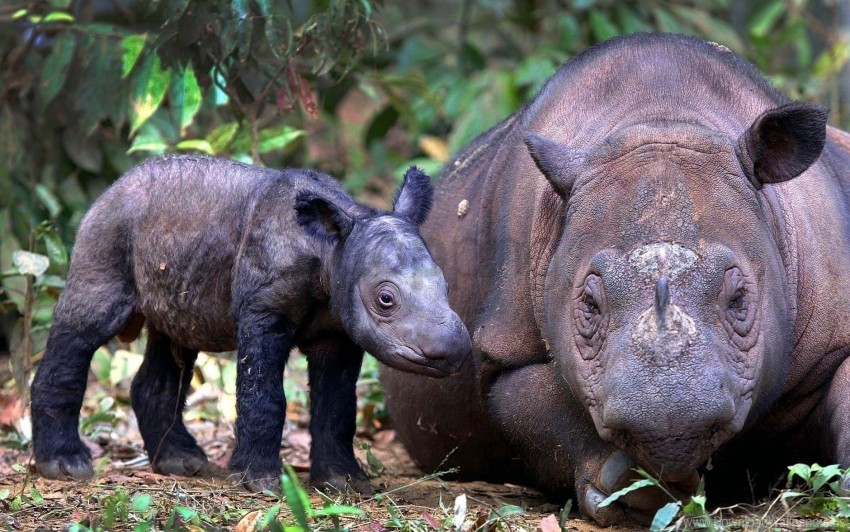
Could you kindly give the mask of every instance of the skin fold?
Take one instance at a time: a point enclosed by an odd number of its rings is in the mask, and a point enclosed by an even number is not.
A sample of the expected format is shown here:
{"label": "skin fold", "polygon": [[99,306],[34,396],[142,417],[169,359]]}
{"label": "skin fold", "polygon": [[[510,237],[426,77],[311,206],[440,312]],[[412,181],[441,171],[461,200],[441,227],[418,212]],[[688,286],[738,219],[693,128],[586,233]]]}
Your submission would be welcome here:
{"label": "skin fold", "polygon": [[[785,466],[800,461],[850,465],[849,299],[842,293],[850,281],[850,135],[827,126],[824,108],[787,99],[768,84],[757,70],[720,45],[682,36],[639,34],[602,43],[564,64],[531,103],[472,142],[445,170],[436,191],[434,210],[422,232],[451,287],[450,301],[473,335],[473,361],[455,376],[436,382],[386,369],[382,377],[396,430],[414,458],[424,469],[459,467],[461,477],[531,484],[557,498],[576,497],[581,511],[603,525],[631,520],[645,523],[665,501],[656,491],[640,490],[603,509],[600,500],[635,479],[637,465],[660,477],[674,493],[691,494],[704,476],[709,493],[743,497],[771,488]],[[469,210],[457,216],[462,200]]]}

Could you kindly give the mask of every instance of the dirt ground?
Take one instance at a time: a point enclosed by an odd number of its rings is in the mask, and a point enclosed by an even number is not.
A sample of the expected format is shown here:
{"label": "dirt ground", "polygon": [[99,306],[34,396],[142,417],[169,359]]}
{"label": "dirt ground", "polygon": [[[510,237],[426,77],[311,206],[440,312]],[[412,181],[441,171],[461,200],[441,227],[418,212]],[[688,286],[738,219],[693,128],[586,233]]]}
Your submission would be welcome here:
{"label": "dirt ground", "polygon": [[[164,520],[176,504],[190,508],[210,517],[214,522],[193,530],[232,530],[251,510],[266,510],[279,501],[275,497],[245,493],[226,478],[210,480],[175,477],[153,474],[143,459],[136,467],[126,465],[130,460],[116,462],[114,452],[123,457],[129,457],[128,449],[136,446],[117,442],[104,450],[109,453],[94,462],[102,468],[93,480],[85,483],[52,481],[39,478],[29,466],[23,473],[12,469],[13,464],[29,464],[29,452],[5,449],[0,459],[0,489],[8,488],[12,496],[0,502],[0,527],[17,530],[63,530],[73,523],[96,523],[105,506],[104,498],[121,490],[129,494],[149,493]],[[380,495],[367,500],[357,499],[345,501],[364,510],[366,516],[346,519],[342,523],[356,530],[380,531],[395,528],[388,506],[413,530],[445,529],[452,514],[455,500],[461,493],[466,495],[468,508],[465,530],[495,528],[481,525],[495,512],[507,505],[517,505],[525,510],[522,514],[510,516],[501,523],[506,530],[538,530],[542,520],[559,513],[560,508],[550,503],[537,491],[519,486],[490,484],[481,482],[457,483],[426,477],[413,464],[390,430],[376,433],[371,451],[383,464],[385,471],[372,481],[381,490]],[[294,429],[284,441],[284,459],[294,466],[302,483],[306,485],[309,468],[305,461],[307,437],[304,429]],[[222,435],[220,439],[203,441],[202,445],[216,464],[225,465],[232,442],[229,436]],[[26,504],[19,511],[12,511],[10,499],[20,492],[28,494],[33,486],[41,495],[44,502]],[[567,530],[582,531],[601,530],[585,521],[573,518],[567,524]],[[315,509],[327,499],[311,489],[310,500]],[[134,521],[114,525],[116,530],[133,530]],[[365,459],[365,451],[360,451],[361,458]]]}
{"label": "dirt ground", "polygon": [[[26,445],[29,431],[27,416],[20,416],[18,396],[11,390],[0,391],[0,424],[7,427],[0,435],[0,530],[85,530],[91,528],[118,530],[176,529],[253,531],[248,521],[280,504],[279,521],[294,522],[288,503],[270,495],[247,493],[236,486],[232,479],[202,479],[165,476],[151,472],[127,394],[136,354],[110,353],[106,368],[99,368],[96,355],[81,418],[84,441],[92,452],[96,475],[89,483],[44,480],[35,473]],[[307,487],[311,508],[318,509],[329,504],[346,504],[361,509],[364,515],[340,517],[341,525],[354,530],[454,530],[456,499],[465,494],[466,513],[460,516],[463,530],[533,530],[560,531],[557,519],[562,508],[545,500],[541,493],[525,487],[478,482],[462,483],[446,481],[420,472],[386,424],[362,419],[375,405],[361,403],[360,424],[355,450],[365,470],[375,473],[373,483],[380,491],[368,500],[355,496],[327,496]],[[209,383],[194,383],[187,410],[187,426],[213,463],[225,468],[234,445],[231,383],[227,385],[227,366],[218,359],[212,362],[219,372],[211,376],[209,364],[202,367]],[[289,407],[281,454],[284,462],[294,467],[303,486],[307,486],[309,455],[308,413],[305,408],[306,381],[296,362],[287,371]],[[573,513],[564,530],[583,531],[601,530]],[[313,520],[311,528],[334,529],[330,519]],[[142,496],[150,495],[148,508],[136,508],[134,504]],[[374,380],[361,394],[376,390]]]}

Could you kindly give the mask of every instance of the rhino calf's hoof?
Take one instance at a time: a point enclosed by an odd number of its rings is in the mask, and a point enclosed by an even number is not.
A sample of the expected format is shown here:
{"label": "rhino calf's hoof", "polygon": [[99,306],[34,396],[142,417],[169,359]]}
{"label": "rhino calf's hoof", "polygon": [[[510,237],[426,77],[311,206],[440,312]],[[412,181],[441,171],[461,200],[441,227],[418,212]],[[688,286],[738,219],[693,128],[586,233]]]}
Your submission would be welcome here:
{"label": "rhino calf's hoof", "polygon": [[87,480],[91,478],[94,473],[91,461],[88,456],[82,455],[71,455],[67,456],[62,456],[48,460],[36,462],[36,468],[40,475],[46,478],[64,480],[68,479],[77,480]]}
{"label": "rhino calf's hoof", "polygon": [[310,483],[312,486],[327,492],[334,492],[345,493],[350,490],[364,496],[372,496],[376,491],[372,485],[370,480],[364,475],[344,475],[338,474],[326,477],[316,478],[311,478]]}
{"label": "rhino calf's hoof", "polygon": [[189,477],[201,477],[206,478],[220,476],[224,473],[223,469],[209,462],[206,456],[188,455],[175,455],[162,458],[152,463],[152,468],[154,472],[167,475],[173,475]]}

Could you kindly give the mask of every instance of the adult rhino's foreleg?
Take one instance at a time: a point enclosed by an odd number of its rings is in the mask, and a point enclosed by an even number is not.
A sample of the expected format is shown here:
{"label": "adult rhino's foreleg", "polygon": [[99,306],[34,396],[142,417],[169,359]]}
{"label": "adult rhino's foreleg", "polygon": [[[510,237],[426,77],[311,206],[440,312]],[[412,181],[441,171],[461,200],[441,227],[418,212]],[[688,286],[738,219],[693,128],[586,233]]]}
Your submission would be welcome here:
{"label": "adult rhino's foreleg", "polygon": [[356,386],[364,351],[346,339],[341,339],[337,344],[307,352],[310,390],[311,415],[310,430],[312,441],[310,453],[311,457],[310,483],[321,489],[333,489],[345,492],[348,484],[359,493],[370,494],[374,491],[368,477],[359,466],[353,451],[353,440],[356,428]]}
{"label": "adult rhino's foreleg", "polygon": [[[850,358],[847,358],[833,376],[827,392],[821,403],[817,418],[820,422],[825,433],[824,442],[826,446],[827,461],[831,463],[838,463],[844,468],[850,468]],[[850,472],[844,478],[841,485],[844,497],[850,495]]]}
{"label": "adult rhino's foreleg", "polygon": [[[641,478],[635,472],[636,463],[628,454],[599,437],[589,416],[565,385],[553,363],[530,365],[504,371],[495,379],[490,396],[490,406],[498,425],[508,439],[522,451],[529,481],[552,493],[562,493],[574,490],[581,510],[605,526],[629,520],[648,523],[655,511],[667,501],[660,490],[644,489],[633,492],[611,505],[600,508],[600,503],[610,494]],[[693,486],[681,486],[683,492],[695,489],[698,479],[694,479]]]}

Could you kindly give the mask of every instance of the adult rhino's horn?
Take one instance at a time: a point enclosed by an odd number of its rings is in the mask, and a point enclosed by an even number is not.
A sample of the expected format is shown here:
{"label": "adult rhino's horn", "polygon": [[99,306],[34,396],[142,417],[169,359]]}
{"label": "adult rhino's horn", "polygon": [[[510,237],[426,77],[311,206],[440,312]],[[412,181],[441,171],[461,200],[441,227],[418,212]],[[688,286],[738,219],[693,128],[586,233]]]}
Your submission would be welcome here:
{"label": "adult rhino's horn", "polygon": [[525,133],[524,141],[535,164],[542,173],[550,182],[558,193],[565,196],[569,195],[575,180],[580,170],[581,164],[584,158],[583,154],[534,133]]}
{"label": "adult rhino's horn", "polygon": [[761,189],[763,185],[784,182],[801,174],[818,159],[824,147],[828,110],[817,105],[800,102],[792,102],[766,111],[759,116],[742,136],[738,139],[736,151],[746,175],[756,189]]}

